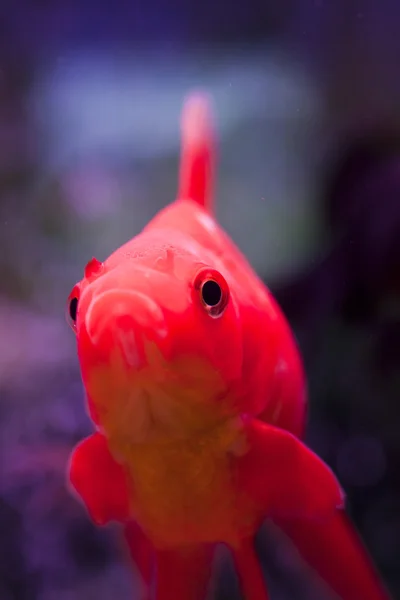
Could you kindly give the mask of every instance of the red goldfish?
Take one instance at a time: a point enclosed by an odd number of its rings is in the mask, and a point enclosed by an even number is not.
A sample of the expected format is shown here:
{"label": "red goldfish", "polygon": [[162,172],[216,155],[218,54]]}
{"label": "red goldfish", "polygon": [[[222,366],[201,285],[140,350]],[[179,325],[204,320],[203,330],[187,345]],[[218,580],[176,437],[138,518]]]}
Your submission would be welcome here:
{"label": "red goldfish", "polygon": [[156,600],[203,600],[206,594],[215,547],[220,542],[230,547],[245,600],[268,600],[268,593],[253,544],[254,534],[267,517],[290,536],[308,562],[343,600],[381,600],[388,598],[344,511],[344,494],[332,471],[302,442],[306,413],[306,393],[302,362],[288,323],[266,287],[215,219],[212,205],[213,131],[207,99],[193,94],[185,105],[182,122],[182,152],[178,198],[154,217],[141,233],[113,253],[103,264],[94,258],[86,266],[83,280],[74,287],[68,301],[68,314],[77,338],[78,355],[90,414],[96,431],[75,448],[69,466],[70,481],[95,523],[101,525],[114,521],[124,524],[126,538],[148,594],[154,567],[156,573],[155,596]]}

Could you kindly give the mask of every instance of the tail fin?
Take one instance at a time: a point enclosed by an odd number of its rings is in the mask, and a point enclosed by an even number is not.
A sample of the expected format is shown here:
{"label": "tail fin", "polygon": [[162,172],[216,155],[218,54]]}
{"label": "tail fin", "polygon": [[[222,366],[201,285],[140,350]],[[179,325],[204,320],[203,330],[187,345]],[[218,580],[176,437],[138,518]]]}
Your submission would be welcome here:
{"label": "tail fin", "polygon": [[181,159],[178,194],[178,199],[191,199],[210,212],[213,212],[212,201],[213,190],[214,144],[211,103],[206,94],[198,92],[194,92],[188,96],[184,105],[181,121]]}
{"label": "tail fin", "polygon": [[338,596],[342,600],[390,600],[390,595],[381,582],[373,564],[346,513],[339,509],[332,519],[325,522],[315,521],[274,519],[276,524],[292,541],[306,562]]}

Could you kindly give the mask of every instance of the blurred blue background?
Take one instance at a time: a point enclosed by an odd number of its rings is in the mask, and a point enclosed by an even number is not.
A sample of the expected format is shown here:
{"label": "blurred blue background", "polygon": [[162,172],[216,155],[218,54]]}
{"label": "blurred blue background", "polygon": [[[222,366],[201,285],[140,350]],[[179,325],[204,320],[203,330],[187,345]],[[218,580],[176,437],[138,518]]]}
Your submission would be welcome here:
{"label": "blurred blue background", "polygon": [[[135,582],[124,562],[114,529],[97,530],[65,488],[65,468],[72,446],[91,430],[84,408],[74,337],[63,319],[67,295],[90,257],[103,258],[138,231],[153,215],[176,195],[180,113],[184,96],[194,87],[204,87],[214,99],[219,138],[218,217],[277,297],[297,335],[305,361],[310,391],[310,413],[307,441],[334,469],[348,494],[349,511],[394,597],[400,597],[400,163],[400,8],[396,0],[257,0],[232,4],[204,1],[83,3],[76,0],[2,0],[0,12],[0,599],[9,600],[129,599]],[[323,599],[298,559],[274,540],[267,540],[260,550],[273,592],[272,599]],[[222,581],[220,597],[234,598]]]}

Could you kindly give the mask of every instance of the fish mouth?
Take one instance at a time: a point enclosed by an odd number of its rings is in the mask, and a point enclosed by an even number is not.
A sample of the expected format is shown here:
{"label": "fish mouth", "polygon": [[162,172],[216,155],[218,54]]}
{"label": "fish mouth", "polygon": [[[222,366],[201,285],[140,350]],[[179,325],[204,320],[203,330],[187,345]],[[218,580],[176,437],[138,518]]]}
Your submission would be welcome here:
{"label": "fish mouth", "polygon": [[84,322],[86,333],[94,352],[102,356],[113,353],[116,348],[123,358],[126,368],[138,370],[146,366],[146,355],[144,345],[144,340],[152,341],[157,344],[163,344],[164,348],[168,335],[167,327],[162,309],[152,298],[139,291],[114,289],[102,292],[93,297],[87,309]]}
{"label": "fish mouth", "polygon": [[91,299],[85,315],[79,347],[83,376],[88,397],[95,408],[96,421],[118,454],[124,454],[127,446],[142,443],[161,443],[193,436],[202,431],[212,428],[226,416],[222,409],[223,404],[215,401],[224,391],[224,384],[219,373],[199,356],[176,356],[172,349],[171,337],[162,309],[154,300],[140,291],[122,290],[101,291]]}
{"label": "fish mouth", "polygon": [[166,322],[162,309],[153,299],[140,291],[115,289],[95,293],[89,300],[78,336],[78,353],[90,411],[95,417],[95,422],[109,437],[142,441],[159,428],[160,419],[151,399],[160,395],[154,388],[153,371],[160,373],[160,361],[166,364],[166,357],[170,344]]}

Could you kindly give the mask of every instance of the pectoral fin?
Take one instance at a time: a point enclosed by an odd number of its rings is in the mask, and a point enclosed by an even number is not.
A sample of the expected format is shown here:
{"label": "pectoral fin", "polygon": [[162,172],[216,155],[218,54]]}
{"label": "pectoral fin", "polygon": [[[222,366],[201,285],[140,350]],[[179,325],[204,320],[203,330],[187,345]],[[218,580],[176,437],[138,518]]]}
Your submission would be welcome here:
{"label": "pectoral fin", "polygon": [[69,469],[69,478],[73,489],[84,503],[93,521],[98,525],[103,525],[113,520],[123,522],[129,518],[129,497],[125,473],[121,465],[116,462],[109,451],[106,438],[101,434],[96,432],[78,444],[71,455]]}
{"label": "pectoral fin", "polygon": [[253,419],[246,426],[248,452],[237,459],[237,468],[238,486],[247,492],[264,517],[279,517],[317,519],[325,519],[331,517],[337,509],[344,506],[344,494],[335,476],[328,466],[304,444],[294,436],[287,432]]}

